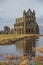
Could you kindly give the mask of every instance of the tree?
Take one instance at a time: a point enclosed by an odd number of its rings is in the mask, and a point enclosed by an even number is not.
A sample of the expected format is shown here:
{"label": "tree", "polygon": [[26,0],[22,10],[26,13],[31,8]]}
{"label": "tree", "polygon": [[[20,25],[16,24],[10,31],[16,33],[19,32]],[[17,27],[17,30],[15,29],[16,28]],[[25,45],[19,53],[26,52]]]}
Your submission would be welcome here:
{"label": "tree", "polygon": [[4,34],[4,31],[0,31],[0,34]]}
{"label": "tree", "polygon": [[5,34],[9,34],[10,32],[10,28],[8,26],[4,26],[4,32]]}

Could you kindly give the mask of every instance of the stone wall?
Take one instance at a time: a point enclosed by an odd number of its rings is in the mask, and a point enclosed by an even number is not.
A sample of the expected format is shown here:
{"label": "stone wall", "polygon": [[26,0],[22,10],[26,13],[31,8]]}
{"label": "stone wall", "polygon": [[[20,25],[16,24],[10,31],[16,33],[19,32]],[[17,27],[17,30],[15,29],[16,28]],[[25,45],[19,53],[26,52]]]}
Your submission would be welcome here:
{"label": "stone wall", "polygon": [[36,22],[35,11],[33,9],[33,13],[30,9],[26,12],[24,9],[23,14],[23,16],[21,17],[16,19],[16,23],[14,25],[14,34],[30,34],[28,33],[33,34],[34,33],[35,34],[39,33],[39,27],[37,23]]}

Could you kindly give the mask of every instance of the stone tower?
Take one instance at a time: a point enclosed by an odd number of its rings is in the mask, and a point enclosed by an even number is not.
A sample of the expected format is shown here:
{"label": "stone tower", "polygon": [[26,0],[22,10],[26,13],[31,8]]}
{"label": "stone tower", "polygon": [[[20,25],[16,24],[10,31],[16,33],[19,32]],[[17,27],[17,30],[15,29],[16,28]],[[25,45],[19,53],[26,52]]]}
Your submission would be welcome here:
{"label": "stone tower", "polygon": [[34,9],[32,13],[31,9],[29,9],[26,13],[25,9],[23,12],[23,16],[19,18],[16,19],[16,23],[14,25],[14,34],[38,34],[39,32],[39,27],[37,23],[36,22],[35,12]]}

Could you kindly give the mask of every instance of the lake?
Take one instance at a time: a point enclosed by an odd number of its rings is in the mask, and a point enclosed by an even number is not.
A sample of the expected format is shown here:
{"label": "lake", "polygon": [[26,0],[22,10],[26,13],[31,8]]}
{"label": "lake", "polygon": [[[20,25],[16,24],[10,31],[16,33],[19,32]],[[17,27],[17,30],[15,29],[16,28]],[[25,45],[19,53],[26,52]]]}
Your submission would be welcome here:
{"label": "lake", "polygon": [[6,61],[7,60],[6,57],[7,55],[20,56],[24,55],[29,56],[30,55],[34,57],[36,56],[34,55],[38,55],[43,56],[43,53],[41,53],[38,51],[32,51],[32,47],[42,47],[43,45],[43,36],[39,36],[41,37],[36,37],[38,38],[35,37],[23,39],[11,44],[12,45],[0,45],[0,62],[1,60]]}

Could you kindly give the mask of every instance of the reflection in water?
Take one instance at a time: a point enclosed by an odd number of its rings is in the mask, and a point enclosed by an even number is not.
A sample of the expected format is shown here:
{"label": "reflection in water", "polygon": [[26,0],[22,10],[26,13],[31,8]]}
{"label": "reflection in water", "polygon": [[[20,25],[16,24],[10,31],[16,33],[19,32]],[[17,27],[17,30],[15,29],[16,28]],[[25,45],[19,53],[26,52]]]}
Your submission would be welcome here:
{"label": "reflection in water", "polygon": [[0,45],[0,60],[6,60],[6,56],[9,55],[17,56],[15,55],[20,56],[24,55],[25,56],[29,56],[30,55],[35,57],[35,55],[40,55],[38,54],[43,55],[41,52],[41,54],[38,52],[32,50],[32,48],[43,46],[43,37],[35,38],[37,37],[34,37],[30,38],[22,39],[18,41],[14,44],[14,43],[11,45],[3,45],[5,46]]}
{"label": "reflection in water", "polygon": [[30,56],[28,55],[35,56],[35,51],[32,51],[32,47],[36,47],[36,38],[34,37],[31,38],[27,38],[23,40],[18,41],[16,44],[16,49],[18,50],[22,50],[23,51],[23,55],[25,55],[28,56],[26,55]]}

